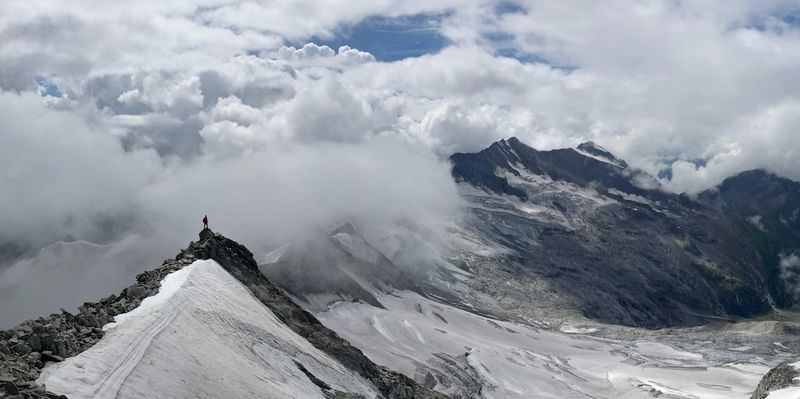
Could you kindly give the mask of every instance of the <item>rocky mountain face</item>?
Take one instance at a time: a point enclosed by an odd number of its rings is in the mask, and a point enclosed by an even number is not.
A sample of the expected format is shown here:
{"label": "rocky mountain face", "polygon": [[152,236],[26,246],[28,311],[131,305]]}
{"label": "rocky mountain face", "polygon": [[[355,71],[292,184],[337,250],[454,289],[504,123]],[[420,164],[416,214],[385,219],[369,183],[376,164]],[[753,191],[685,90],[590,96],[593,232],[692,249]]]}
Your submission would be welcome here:
{"label": "rocky mountain face", "polygon": [[417,285],[408,274],[399,269],[380,252],[367,243],[362,236],[356,233],[353,225],[345,224],[329,234],[319,234],[288,245],[280,250],[280,256],[275,256],[267,263],[262,263],[259,268],[271,281],[291,295],[307,309],[316,311],[326,309],[332,303],[338,301],[361,301],[377,307],[384,307],[371,292],[373,288],[420,290]]}
{"label": "rocky mountain face", "polygon": [[699,324],[715,317],[732,318],[757,316],[773,309],[791,307],[794,302],[781,275],[781,261],[797,251],[800,240],[800,184],[762,171],[746,172],[728,179],[718,187],[693,197],[660,191],[657,180],[629,165],[595,143],[584,143],[576,149],[538,151],[513,138],[495,143],[478,153],[452,155],[452,173],[471,205],[464,229],[481,241],[495,246],[502,255],[482,256],[460,252],[476,276],[474,286],[504,300],[499,304],[521,316],[541,298],[527,286],[543,286],[556,296],[553,306],[573,308],[589,318],[610,323],[651,328]]}
{"label": "rocky mountain face", "polygon": [[[75,356],[96,344],[105,335],[101,327],[113,320],[114,316],[131,311],[139,306],[143,299],[156,294],[164,277],[201,259],[212,259],[250,290],[252,294],[293,331],[310,342],[313,346],[326,353],[373,384],[378,392],[386,398],[438,398],[444,396],[419,385],[409,378],[372,362],[359,350],[320,323],[309,313],[298,306],[260,273],[252,254],[246,247],[205,228],[200,234],[200,240],[192,243],[173,259],[166,260],[161,266],[138,275],[135,284],[97,303],[88,302],[81,306],[77,315],[66,312],[24,322],[15,328],[0,332],[0,390],[7,397],[62,397],[46,391],[46,387],[39,386],[34,382],[45,365],[50,362],[61,362],[64,358]],[[358,397],[344,392],[332,392],[325,382],[318,379],[305,370],[305,374],[329,397],[343,398]]]}
{"label": "rocky mountain face", "polygon": [[[458,281],[458,277],[465,278],[466,273],[454,267],[449,269],[435,265],[424,265],[417,269],[399,265],[370,243],[352,224],[347,223],[327,234],[320,234],[279,248],[280,256],[268,256],[268,261],[259,264],[259,270],[277,286],[291,296],[294,301],[310,312],[323,312],[339,302],[362,302],[378,308],[386,309],[375,294],[390,294],[399,290],[410,291],[440,302],[467,309],[475,314],[489,314],[490,311],[460,297],[453,287]],[[416,259],[413,264],[420,265]]]}

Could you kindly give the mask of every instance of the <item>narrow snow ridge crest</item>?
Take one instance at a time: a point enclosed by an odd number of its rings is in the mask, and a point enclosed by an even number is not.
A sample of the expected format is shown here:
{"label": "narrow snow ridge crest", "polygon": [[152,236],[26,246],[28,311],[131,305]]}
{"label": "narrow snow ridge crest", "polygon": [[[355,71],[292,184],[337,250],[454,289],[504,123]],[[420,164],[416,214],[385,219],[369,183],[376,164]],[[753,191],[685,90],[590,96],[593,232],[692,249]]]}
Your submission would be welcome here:
{"label": "narrow snow ridge crest", "polygon": [[196,261],[190,265],[165,276],[161,283],[159,291],[157,294],[146,298],[141,302],[140,306],[127,313],[120,314],[114,317],[114,322],[104,325],[102,330],[107,331],[114,328],[120,324],[132,319],[146,315],[158,309],[174,295],[177,293],[184,284],[188,277],[197,265],[204,262],[214,262],[212,261]]}

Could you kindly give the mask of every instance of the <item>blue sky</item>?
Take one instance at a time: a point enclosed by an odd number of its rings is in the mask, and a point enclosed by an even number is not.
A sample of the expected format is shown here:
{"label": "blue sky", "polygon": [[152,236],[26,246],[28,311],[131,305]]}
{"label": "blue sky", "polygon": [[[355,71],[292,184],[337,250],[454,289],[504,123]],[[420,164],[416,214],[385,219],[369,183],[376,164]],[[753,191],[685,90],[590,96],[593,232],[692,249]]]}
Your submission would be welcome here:
{"label": "blue sky", "polygon": [[[340,26],[333,38],[314,37],[292,44],[299,48],[308,41],[336,49],[344,45],[371,53],[377,60],[388,62],[435,53],[453,43],[441,33],[441,23],[453,13],[447,13],[422,13],[409,16],[393,17],[371,16],[354,24]],[[482,35],[486,43],[495,50],[495,54],[499,56],[513,58],[525,63],[542,63],[558,69],[571,70],[577,69],[577,66],[556,64],[538,54],[523,52],[514,44],[514,36],[506,32],[487,32]],[[494,6],[494,15],[499,16],[515,13],[525,13],[524,9],[515,2],[503,1]]]}
{"label": "blue sky", "polygon": [[38,74],[34,79],[39,87],[41,95],[44,96],[58,97],[62,97],[63,93],[56,84],[52,82],[45,77]]}
{"label": "blue sky", "polygon": [[313,37],[310,41],[336,49],[341,46],[346,45],[360,50],[369,52],[380,61],[392,61],[437,52],[448,45],[449,41],[439,32],[439,24],[448,14],[417,14],[412,16],[398,17],[393,18],[376,16],[367,18],[353,25],[341,27],[334,38],[328,39]]}

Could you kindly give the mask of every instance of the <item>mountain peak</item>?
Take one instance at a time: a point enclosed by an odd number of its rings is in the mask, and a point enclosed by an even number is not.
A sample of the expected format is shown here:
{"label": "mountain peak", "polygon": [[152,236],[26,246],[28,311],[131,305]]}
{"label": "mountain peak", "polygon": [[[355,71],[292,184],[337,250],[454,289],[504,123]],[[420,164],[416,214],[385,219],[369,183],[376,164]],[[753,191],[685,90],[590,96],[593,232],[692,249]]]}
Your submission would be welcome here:
{"label": "mountain peak", "polygon": [[583,143],[575,149],[570,148],[541,151],[535,149],[513,137],[495,142],[488,148],[476,153],[468,154],[459,153],[449,157],[453,165],[452,173],[456,180],[487,189],[495,193],[513,195],[524,201],[528,200],[527,193],[522,189],[512,184],[508,179],[509,175],[521,176],[524,172],[576,184],[583,187],[598,183],[606,187],[637,195],[650,195],[654,193],[637,186],[627,171],[627,163],[593,142]]}
{"label": "mountain peak", "polygon": [[583,154],[620,167],[624,169],[628,167],[628,164],[623,160],[614,155],[608,150],[592,141],[587,141],[577,146],[576,149]]}

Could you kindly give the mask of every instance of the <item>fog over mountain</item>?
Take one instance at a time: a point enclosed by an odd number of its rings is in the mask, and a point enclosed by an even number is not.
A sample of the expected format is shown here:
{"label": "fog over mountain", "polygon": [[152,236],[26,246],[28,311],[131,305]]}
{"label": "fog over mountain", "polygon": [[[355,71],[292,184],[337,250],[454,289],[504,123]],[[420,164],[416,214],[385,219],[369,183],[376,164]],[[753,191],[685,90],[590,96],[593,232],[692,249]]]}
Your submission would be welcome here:
{"label": "fog over mountain", "polygon": [[[166,175],[203,175],[208,163],[241,158],[243,167],[259,157],[269,161],[265,169],[294,173],[296,156],[282,160],[272,154],[290,146],[321,160],[312,150],[338,157],[336,147],[316,150],[319,143],[347,143],[344,153],[381,160],[374,146],[380,141],[385,151],[439,156],[442,166],[428,160],[429,175],[446,175],[444,159],[454,152],[480,150],[500,138],[516,136],[540,149],[573,146],[591,138],[634,165],[662,178],[666,190],[698,192],[739,171],[762,167],[791,178],[798,178],[798,68],[800,64],[795,2],[735,2],[691,4],[656,1],[631,7],[623,1],[601,6],[590,2],[568,2],[558,6],[545,2],[474,2],[468,5],[444,2],[372,2],[339,6],[333,3],[173,2],[142,2],[124,7],[92,2],[9,2],[0,13],[0,84],[3,119],[3,210],[3,236],[41,238],[44,230],[55,236],[71,233],[91,236],[92,219],[130,212],[143,196]],[[360,39],[351,32],[377,18],[397,31],[421,29],[443,39],[444,47],[427,49],[429,54],[388,62],[353,47],[330,48],[321,43]],[[357,162],[368,167],[405,168],[399,162],[375,165],[366,159]],[[292,181],[300,192],[313,184],[299,177]],[[416,188],[422,198],[429,195],[421,182]],[[372,179],[393,179],[375,172]]]}
{"label": "fog over mountain", "polygon": [[[450,314],[489,316],[518,322],[550,305],[568,313],[545,316],[650,328],[697,326],[710,320],[758,317],[795,307],[800,293],[796,184],[800,177],[800,4],[797,0],[615,1],[478,0],[474,1],[146,0],[124,5],[105,1],[7,0],[0,12],[0,328],[119,292],[138,275],[187,245],[207,214],[212,228],[248,246],[266,274],[308,311],[324,313],[333,297],[376,304],[394,288],[455,307]],[[458,384],[441,380],[448,373],[439,363],[418,369],[413,362],[403,370],[451,395]],[[376,264],[403,285],[370,275],[375,293],[356,275]],[[491,384],[469,372],[459,381],[487,389]],[[372,255],[367,263],[350,262],[363,249]],[[639,273],[633,279],[596,265]],[[344,326],[351,319],[314,313]],[[207,264],[194,280],[219,271]],[[595,282],[598,286],[583,290],[575,281]],[[342,270],[318,276],[331,263]],[[389,360],[391,353],[361,349]],[[595,307],[599,297],[615,304]],[[652,292],[679,298],[665,301]],[[296,288],[298,275],[310,277]]]}

